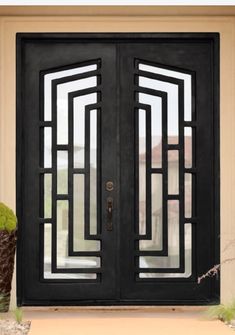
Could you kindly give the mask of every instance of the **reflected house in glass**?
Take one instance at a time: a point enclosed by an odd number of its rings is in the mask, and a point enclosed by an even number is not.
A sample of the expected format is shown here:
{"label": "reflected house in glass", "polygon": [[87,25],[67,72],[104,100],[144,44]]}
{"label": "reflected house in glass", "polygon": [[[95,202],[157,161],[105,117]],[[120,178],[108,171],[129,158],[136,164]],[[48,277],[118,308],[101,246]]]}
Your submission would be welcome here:
{"label": "reflected house in glass", "polygon": [[[151,240],[142,240],[139,242],[140,250],[162,250],[162,225],[163,221],[162,194],[162,181],[161,174],[158,174],[159,178],[151,178],[151,190],[152,198],[151,202],[152,222],[152,233]],[[168,246],[172,257],[165,257],[161,262],[161,266],[170,267],[178,267],[179,245],[179,205],[178,200],[168,201]],[[178,150],[168,150],[168,194],[178,195],[179,190],[179,171]],[[145,191],[141,189],[141,184],[140,182],[139,205],[139,228],[140,232],[144,232],[146,223],[146,200]],[[185,174],[185,217],[191,217],[191,210],[192,194],[191,192],[192,184],[191,174]],[[184,152],[185,162],[185,166],[190,166],[192,163],[192,136],[185,136],[185,147]],[[152,149],[152,165],[161,165],[162,142],[158,140],[158,144]],[[145,173],[146,165],[146,156],[144,151],[139,157],[139,172],[141,176]],[[155,264],[152,263],[154,257],[141,257],[140,262],[140,267],[151,267]],[[191,237],[186,234],[185,245],[186,251],[185,249],[186,255],[191,258]],[[175,136],[168,136],[168,145],[176,142]],[[160,257],[155,257],[156,259]]]}

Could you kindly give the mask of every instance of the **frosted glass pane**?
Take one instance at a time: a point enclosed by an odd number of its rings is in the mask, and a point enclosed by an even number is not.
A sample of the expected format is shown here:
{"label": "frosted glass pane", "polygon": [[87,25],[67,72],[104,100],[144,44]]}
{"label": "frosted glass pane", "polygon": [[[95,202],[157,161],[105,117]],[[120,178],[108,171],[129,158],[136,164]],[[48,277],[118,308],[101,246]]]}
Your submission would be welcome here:
{"label": "frosted glass pane", "polygon": [[50,127],[45,127],[44,130],[44,168],[51,168],[52,166],[52,128]]}
{"label": "frosted glass pane", "polygon": [[146,114],[145,110],[139,109],[138,113],[139,123],[139,234],[142,235],[146,233]]}
{"label": "frosted glass pane", "polygon": [[52,216],[52,174],[44,174],[44,218],[51,218]]}
{"label": "frosted glass pane", "polygon": [[68,192],[68,152],[66,151],[57,151],[57,193],[60,194],[67,194]]}
{"label": "frosted glass pane", "polygon": [[152,229],[152,239],[150,240],[140,240],[139,243],[139,249],[142,250],[162,250],[162,175],[160,174],[152,174],[151,179],[151,195],[152,193],[151,199],[152,197],[151,203],[152,201],[151,207]]}
{"label": "frosted glass pane", "polygon": [[185,217],[190,218],[192,215],[192,174],[186,173],[185,176]]}
{"label": "frosted glass pane", "polygon": [[97,110],[91,110],[90,115],[90,234],[96,234],[97,232]]}
{"label": "frosted glass pane", "polygon": [[[44,224],[44,279],[96,279],[98,274],[94,273],[77,273],[71,274],[73,273],[52,273],[52,228],[51,224]],[[75,268],[75,266],[72,267]]]}
{"label": "frosted glass pane", "polygon": [[92,240],[85,240],[85,215],[84,217],[85,209],[85,195],[84,191],[85,191],[84,181],[85,183],[84,174],[75,174],[74,177],[74,218],[74,250],[77,251],[100,251],[100,241]]}
{"label": "frosted glass pane", "polygon": [[138,69],[145,71],[175,78],[184,80],[184,120],[187,121],[191,121],[192,119],[192,75],[188,74],[178,71],[171,70],[159,67],[140,63],[138,67],[140,68]]}
{"label": "frosted glass pane", "polygon": [[192,224],[185,224],[185,251],[184,255],[185,259],[185,272],[183,273],[139,273],[139,277],[142,278],[189,278],[192,274]]}
{"label": "frosted glass pane", "polygon": [[64,70],[47,74],[44,77],[44,120],[47,121],[51,121],[52,119],[52,102],[51,104],[52,99],[51,94],[52,84],[52,80],[70,76],[78,74],[96,70],[97,68],[97,64],[91,64],[93,65],[84,66],[71,69],[67,70]]}
{"label": "frosted glass pane", "polygon": [[[151,89],[156,90],[162,91],[167,93],[167,124],[168,138],[168,142],[176,144],[178,143],[179,120],[178,97],[178,85],[158,80],[148,78],[139,76],[139,86]],[[149,95],[149,96],[151,100],[152,95]]]}
{"label": "frosted glass pane", "polygon": [[169,150],[168,153],[168,194],[178,194],[179,192],[179,154],[178,150]]}
{"label": "frosted glass pane", "polygon": [[68,93],[71,92],[85,89],[90,88],[97,86],[97,77],[95,76],[93,77],[85,78],[58,85],[57,88],[57,144],[68,144]]}
{"label": "frosted glass pane", "polygon": [[68,201],[60,200],[57,203],[57,268],[95,268],[100,267],[100,257],[93,257],[89,256],[83,257],[69,257],[68,254]]}
{"label": "frosted glass pane", "polygon": [[[139,102],[143,104],[149,105],[151,108],[151,163],[153,168],[160,168],[162,165],[162,101],[160,97],[156,97],[148,94],[139,93]],[[146,150],[145,138],[139,138],[139,145],[142,152]],[[139,126],[140,130],[140,134],[143,134],[145,125],[141,123]]]}
{"label": "frosted glass pane", "polygon": [[74,127],[73,131],[74,139],[74,167],[77,168],[84,168],[85,166],[85,107],[91,104],[97,103],[97,93],[94,93],[82,96],[81,96],[74,99]]}
{"label": "frosted glass pane", "polygon": [[174,268],[179,267],[179,201],[175,200],[169,200],[168,203],[168,256],[139,256],[139,268]]}
{"label": "frosted glass pane", "polygon": [[192,166],[192,128],[190,127],[185,127],[184,130],[184,137],[185,155],[185,168],[191,168]]}

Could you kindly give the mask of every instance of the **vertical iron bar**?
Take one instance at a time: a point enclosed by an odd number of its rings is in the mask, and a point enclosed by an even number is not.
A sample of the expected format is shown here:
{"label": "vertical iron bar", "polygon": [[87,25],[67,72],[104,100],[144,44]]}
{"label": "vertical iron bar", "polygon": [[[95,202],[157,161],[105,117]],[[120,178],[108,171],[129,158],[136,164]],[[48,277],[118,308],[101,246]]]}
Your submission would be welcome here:
{"label": "vertical iron bar", "polygon": [[90,109],[86,109],[85,114],[85,225],[84,230],[85,239],[89,239],[90,231]]}
{"label": "vertical iron bar", "polygon": [[162,93],[163,95],[161,100],[162,102],[162,111],[161,109],[162,115],[162,168],[163,172],[162,177],[162,232],[163,246],[163,250],[165,250],[165,254],[167,257],[168,253],[168,201],[167,203],[168,195],[168,154],[167,147],[168,143],[167,124],[168,120],[167,116],[168,108],[168,97],[167,93]]}
{"label": "vertical iron bar", "polygon": [[68,238],[68,253],[70,257],[71,255],[74,250],[74,212],[73,214],[74,208],[74,184],[73,180],[74,178],[73,174],[74,162],[74,99],[70,96],[72,95],[68,94],[68,122],[69,126],[68,133],[68,197],[69,207]]}
{"label": "vertical iron bar", "polygon": [[52,272],[55,272],[56,268],[57,248],[57,202],[56,198],[57,192],[57,153],[56,149],[57,139],[57,86],[53,81],[51,82],[52,88],[51,94],[52,112],[52,121],[54,125],[54,131],[52,131]]}

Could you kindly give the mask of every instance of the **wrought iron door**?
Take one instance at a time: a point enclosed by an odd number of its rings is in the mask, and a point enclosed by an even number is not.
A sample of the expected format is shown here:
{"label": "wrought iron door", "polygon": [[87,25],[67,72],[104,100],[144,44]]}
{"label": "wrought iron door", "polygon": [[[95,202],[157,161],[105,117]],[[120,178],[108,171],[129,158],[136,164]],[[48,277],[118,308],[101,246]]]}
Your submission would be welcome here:
{"label": "wrought iron door", "polygon": [[218,262],[219,246],[219,189],[218,178],[219,166],[218,129],[218,34],[19,34],[17,41],[17,209],[20,223],[18,254],[18,303],[23,305],[140,304],[199,304],[215,302],[219,297],[218,279],[212,278],[198,285],[196,278]]}

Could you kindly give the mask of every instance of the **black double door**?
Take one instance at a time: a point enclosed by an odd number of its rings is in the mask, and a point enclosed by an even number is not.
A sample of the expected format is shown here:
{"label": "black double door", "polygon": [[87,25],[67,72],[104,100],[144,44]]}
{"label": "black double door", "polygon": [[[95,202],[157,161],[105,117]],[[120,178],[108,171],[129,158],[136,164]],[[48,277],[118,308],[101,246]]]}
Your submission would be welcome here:
{"label": "black double door", "polygon": [[219,187],[218,183],[219,163],[218,134],[218,36],[214,34],[18,34],[17,40],[17,203],[19,222],[19,238],[17,263],[18,290],[18,303],[24,305],[165,304],[205,304],[218,300],[219,287],[217,278],[206,279],[199,286],[196,279],[218,261],[219,247]]}

